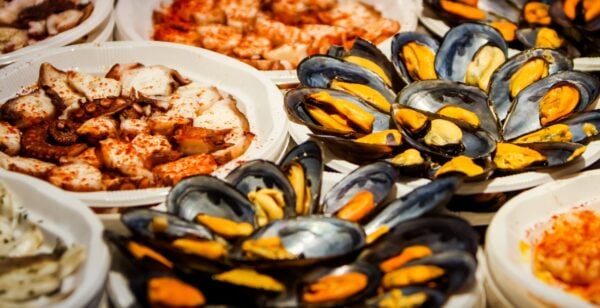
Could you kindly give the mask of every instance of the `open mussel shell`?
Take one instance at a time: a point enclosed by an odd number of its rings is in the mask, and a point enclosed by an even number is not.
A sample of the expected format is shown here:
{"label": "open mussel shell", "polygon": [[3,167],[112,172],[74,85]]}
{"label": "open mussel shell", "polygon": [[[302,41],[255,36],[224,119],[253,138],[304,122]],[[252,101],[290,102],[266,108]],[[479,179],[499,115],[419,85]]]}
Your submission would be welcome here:
{"label": "open mussel shell", "polygon": [[424,69],[434,70],[435,54],[438,52],[439,44],[437,40],[428,35],[415,32],[400,32],[394,36],[392,40],[391,51],[392,52],[391,57],[393,65],[406,84],[409,84],[420,79],[418,72],[412,72],[412,76],[407,65],[407,55],[404,54],[404,47],[411,42],[423,47],[431,53],[433,62],[424,61],[425,57],[421,54],[415,54],[416,61],[419,61],[419,67],[414,68],[418,70],[423,65],[431,65],[431,68],[427,67]]}
{"label": "open mussel shell", "polygon": [[228,174],[226,180],[241,193],[247,197],[250,192],[255,192],[263,188],[279,190],[282,194],[285,202],[284,209],[284,217],[290,217],[295,216],[296,196],[293,188],[286,176],[279,168],[278,166],[271,162],[263,160],[252,160],[241,165]]}
{"label": "open mussel shell", "polygon": [[[279,165],[283,172],[285,172],[290,180],[291,169],[297,166],[301,167],[304,175],[304,181],[303,185],[308,188],[309,194],[304,196],[304,198],[309,198],[306,213],[311,214],[319,213],[321,211],[320,206],[320,197],[323,171],[324,167],[322,150],[318,143],[311,141],[307,141],[295,147],[289,152],[288,152]],[[297,192],[296,196],[297,202],[299,197]],[[294,185],[293,181],[290,181],[293,187]],[[298,209],[295,213],[298,214]]]}
{"label": "open mussel shell", "polygon": [[[508,115],[513,99],[511,92],[511,81],[514,74],[531,61],[538,59],[543,60],[547,66],[547,76],[551,75],[560,71],[571,70],[573,66],[572,61],[559,51],[551,49],[528,49],[510,58],[493,73],[490,81],[489,92],[489,105],[494,109],[499,120],[504,121]],[[545,64],[544,67],[536,67],[534,72],[522,72],[526,74],[542,76],[545,74],[539,70],[545,70]],[[530,80],[533,82],[537,80]]]}
{"label": "open mussel shell", "polygon": [[[475,159],[485,157],[494,151],[496,142],[493,137],[487,132],[480,128],[476,128],[462,121],[399,104],[392,105],[392,118],[398,129],[402,131],[405,142],[409,145],[420,151],[442,159],[450,159],[458,155],[463,155]],[[406,124],[401,121],[411,121],[414,119],[402,119],[402,117],[414,117],[412,116],[426,118],[421,127],[417,128],[411,128]]]}
{"label": "open mussel shell", "polygon": [[[355,64],[333,57],[322,55],[316,55],[304,59],[300,63],[297,69],[298,78],[303,86],[321,88],[331,88],[334,81],[358,84],[365,86],[378,93],[390,104],[395,100],[395,91],[386,85],[385,81],[381,77],[369,70]],[[379,110],[383,112],[389,112],[383,106],[379,106]]]}
{"label": "open mussel shell", "polygon": [[[449,23],[453,25],[464,22],[468,22],[490,20],[495,20],[496,16],[500,16],[513,22],[518,22],[519,18],[519,10],[505,0],[483,0],[475,1],[476,5],[469,5],[467,1],[453,0],[426,0],[425,3],[429,5],[435,12],[439,16]],[[451,4],[454,8],[445,9]]]}
{"label": "open mussel shell", "polygon": [[202,214],[227,219],[236,222],[244,222],[256,226],[256,219],[253,205],[246,197],[230,184],[211,176],[201,175],[187,178],[181,181],[172,188],[166,200],[167,211],[189,221],[195,221],[198,215]]}
{"label": "open mussel shell", "polygon": [[449,176],[451,177],[458,176],[465,182],[483,181],[491,177],[495,169],[495,166],[490,156],[481,157],[476,159],[463,156],[457,156],[448,161],[441,163],[433,163],[428,175],[432,179],[436,179]]}
{"label": "open mussel shell", "polygon": [[[505,121],[503,129],[503,134],[505,139],[509,140],[521,135],[529,133],[553,123],[541,123],[544,112],[549,116],[556,116],[549,114],[550,109],[564,117],[571,113],[580,112],[588,109],[597,98],[600,89],[600,83],[596,77],[582,72],[572,71],[564,71],[549,76],[534,83],[521,91],[512,104],[511,108]],[[564,91],[556,92],[561,96],[557,97],[555,95],[547,96],[551,90],[557,91],[560,86],[567,86],[567,88],[572,89],[578,93],[569,93],[569,91]],[[553,101],[558,100],[565,102],[564,104],[558,104]],[[543,112],[542,107],[549,110]]]}
{"label": "open mussel shell", "polygon": [[[404,303],[409,302],[419,307],[428,308],[442,307],[447,298],[445,294],[437,290],[424,287],[411,287],[397,288],[393,289],[366,301],[366,307],[376,308],[385,307],[402,307]],[[416,302],[415,298],[420,298]],[[426,295],[423,297],[420,295]]]}
{"label": "open mussel shell", "polygon": [[445,177],[436,180],[417,188],[405,195],[385,206],[385,208],[366,224],[364,228],[370,244],[386,233],[400,225],[404,222],[411,219],[422,216],[439,208],[446,205],[450,200],[459,187],[463,180],[458,177]]}
{"label": "open mussel shell", "polygon": [[[210,240],[216,240],[215,235],[207,228],[199,224],[191,223],[176,216],[164,212],[147,209],[135,209],[124,212],[121,216],[121,220],[131,233],[147,240],[166,240],[168,241],[180,238],[190,238]],[[159,218],[166,222],[166,227],[160,231],[153,229],[152,223]]]}
{"label": "open mussel shell", "polygon": [[350,50],[346,51],[345,47],[339,46],[333,46],[328,50],[327,55],[341,59],[364,67],[379,75],[383,78],[387,85],[397,92],[406,84],[404,82],[400,77],[387,57],[379,48],[370,42],[358,36],[354,42]]}
{"label": "open mussel shell", "polygon": [[473,113],[481,128],[487,131],[495,140],[499,140],[500,136],[497,118],[489,107],[487,94],[478,88],[461,83],[447,80],[427,80],[413,83],[404,88],[398,95],[397,100],[399,104],[434,113],[442,112],[447,112],[454,107],[458,107],[451,114],[459,118],[463,117],[467,118],[469,117],[459,114],[461,110],[459,108],[464,109],[465,114]]}
{"label": "open mussel shell", "polygon": [[475,256],[478,248],[478,237],[467,221],[457,217],[447,216],[433,216],[413,219],[400,224],[387,234],[382,237],[382,240],[376,242],[370,246],[360,255],[359,259],[374,264],[378,264],[400,254],[407,248],[413,246],[426,246],[434,254],[454,250],[466,251]]}
{"label": "open mussel shell", "polygon": [[[300,216],[292,219],[276,220],[259,229],[253,234],[235,246],[229,258],[234,262],[259,268],[305,267],[318,263],[332,261],[345,258],[353,255],[363,248],[365,243],[365,235],[363,229],[357,224],[347,221],[329,217],[317,216],[304,217]],[[267,238],[279,238],[283,247],[294,258],[282,259],[271,259],[248,257],[242,247],[244,242],[250,240],[257,240]]]}
{"label": "open mussel shell", "polygon": [[[395,184],[397,174],[395,168],[389,163],[383,161],[379,161],[359,168],[349,174],[331,188],[323,198],[323,213],[327,215],[334,215],[338,214],[360,193],[368,192],[372,194],[373,200],[372,208],[369,212],[375,212],[379,210],[379,206],[385,201]],[[365,217],[367,215],[363,215],[361,219]]]}
{"label": "open mussel shell", "polygon": [[491,46],[499,48],[506,58],[508,49],[505,41],[500,33],[495,29],[490,26],[482,24],[466,23],[450,29],[444,38],[436,56],[435,67],[439,79],[444,79],[461,82],[465,82],[469,65],[482,47],[486,46]]}
{"label": "open mussel shell", "polygon": [[[358,261],[353,263],[334,268],[330,268],[326,267],[318,268],[310,272],[303,277],[298,288],[298,305],[304,307],[333,307],[348,306],[359,302],[375,294],[380,283],[381,277],[381,272],[375,267],[368,263]],[[364,287],[357,290],[343,299],[327,300],[316,298],[321,296],[328,291],[319,290],[311,291],[310,286],[318,283],[320,279],[338,276],[348,275],[348,274],[360,276],[361,281],[346,281],[344,284],[345,287],[352,283],[360,285],[366,277],[366,283]]]}
{"label": "open mussel shell", "polygon": [[[561,36],[553,29],[544,27],[538,27],[534,28],[524,28],[516,30],[516,37],[526,49],[533,48],[538,48],[549,47],[548,44],[556,44],[551,48],[559,49],[563,51],[567,54],[569,58],[576,58],[581,57],[581,53],[572,43]],[[555,34],[558,35],[552,38],[556,39],[551,42],[547,42],[543,41],[544,33],[552,33],[553,36]],[[540,37],[540,32],[542,34]]]}
{"label": "open mussel shell", "polygon": [[334,98],[341,99],[354,105],[372,114],[374,117],[372,132],[380,131],[390,128],[390,119],[388,114],[378,111],[362,100],[355,96],[341,91],[323,88],[299,88],[288,91],[285,96],[285,106],[287,114],[291,121],[307,126],[313,133],[321,135],[329,135],[352,138],[360,137],[366,133],[358,131],[349,132],[323,126],[309,114],[307,106],[312,104],[310,95],[322,92],[325,92]]}
{"label": "open mussel shell", "polygon": [[365,143],[350,139],[334,136],[312,134],[308,134],[313,138],[321,142],[337,157],[355,164],[359,164],[360,165],[369,163],[381,158],[387,157],[389,156],[402,146],[402,142],[398,144],[394,138],[388,138],[389,144],[381,144]]}
{"label": "open mussel shell", "polygon": [[555,142],[574,142],[584,144],[597,139],[600,135],[600,110],[592,110],[584,112],[575,113],[555,123],[548,126],[510,140],[509,142],[518,143]]}
{"label": "open mussel shell", "polygon": [[576,10],[575,15],[576,13],[575,19],[573,20],[566,16],[564,6],[564,1],[554,1],[551,6],[550,10],[550,14],[553,21],[559,25],[564,28],[574,28],[579,29],[583,31],[592,33],[600,30],[600,17],[597,13],[595,17],[588,21],[585,20],[583,16],[583,5],[577,5],[575,9]]}
{"label": "open mussel shell", "polygon": [[432,162],[429,156],[413,148],[407,148],[394,156],[384,159],[389,163],[393,165],[397,170],[399,176],[420,177],[426,176]]}
{"label": "open mussel shell", "polygon": [[[511,155],[509,152],[501,157],[497,152],[494,160],[497,161],[496,168],[499,172],[508,173],[512,173],[528,171],[533,171],[548,168],[559,167],[569,163],[575,162],[582,155],[586,148],[583,144],[564,142],[545,142],[541,143],[516,144],[519,148],[514,149],[521,151],[523,156],[517,159],[516,164],[522,164],[527,161],[526,156],[536,156],[531,158],[531,163],[523,166],[517,166],[511,165],[510,159],[518,157],[520,155]],[[532,155],[527,149],[535,151]],[[501,146],[499,146],[497,151],[500,151]]]}
{"label": "open mussel shell", "polygon": [[[435,282],[435,289],[439,290],[447,295],[453,294],[471,285],[474,281],[475,274],[477,267],[477,261],[470,253],[458,250],[443,252],[419,259],[411,261],[403,265],[396,271],[416,266],[433,266],[443,270],[443,274],[439,277],[432,280],[428,280],[416,285],[426,286],[431,282]],[[391,272],[385,275],[382,282],[386,285],[386,276],[395,274]],[[407,287],[411,285],[401,285],[398,287]]]}

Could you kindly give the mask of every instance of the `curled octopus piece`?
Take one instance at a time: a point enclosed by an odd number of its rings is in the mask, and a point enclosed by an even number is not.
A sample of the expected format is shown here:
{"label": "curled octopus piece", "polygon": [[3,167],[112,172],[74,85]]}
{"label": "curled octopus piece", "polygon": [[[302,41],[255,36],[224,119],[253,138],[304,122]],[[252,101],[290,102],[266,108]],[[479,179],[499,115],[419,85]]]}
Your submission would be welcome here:
{"label": "curled octopus piece", "polygon": [[40,125],[30,128],[23,133],[21,140],[21,147],[22,153],[28,156],[42,160],[58,162],[61,157],[66,157],[75,156],[84,151],[88,147],[84,144],[74,144],[67,146],[55,145],[48,142],[49,136],[49,123],[45,123]]}
{"label": "curled octopus piece", "polygon": [[78,108],[72,111],[69,115],[69,119],[79,122],[83,122],[88,120],[92,118],[98,117],[104,115],[111,115],[121,111],[128,107],[132,104],[131,100],[123,98],[104,98],[91,101],[84,103]]}
{"label": "curled octopus piece", "polygon": [[0,121],[0,151],[12,156],[18,154],[20,150],[20,144],[21,134],[19,130],[15,127],[6,122]]}
{"label": "curled octopus piece", "polygon": [[57,120],[52,122],[49,126],[48,130],[48,134],[51,141],[59,145],[67,146],[75,144],[77,142],[78,136],[76,132],[80,125],[80,124],[73,121],[67,120]]}

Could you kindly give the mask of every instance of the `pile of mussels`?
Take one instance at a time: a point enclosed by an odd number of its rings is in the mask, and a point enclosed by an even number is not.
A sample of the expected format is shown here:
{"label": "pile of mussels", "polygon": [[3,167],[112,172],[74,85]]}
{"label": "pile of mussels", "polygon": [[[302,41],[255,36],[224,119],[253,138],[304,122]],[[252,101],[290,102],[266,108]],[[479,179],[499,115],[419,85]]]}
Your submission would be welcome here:
{"label": "pile of mussels", "polygon": [[508,45],[519,50],[529,48],[545,48],[560,49],[572,57],[589,56],[598,56],[600,44],[600,2],[596,0],[425,0],[426,4],[435,15],[451,25],[456,25],[468,22],[478,22],[487,24],[500,31]]}
{"label": "pile of mussels", "polygon": [[291,120],[306,126],[312,131],[311,137],[323,142],[334,155],[354,163],[364,164],[377,159],[385,159],[399,168],[405,174],[436,178],[445,174],[456,173],[465,175],[467,180],[485,180],[493,174],[506,174],[561,166],[575,162],[585,151],[585,144],[600,136],[600,110],[591,110],[598,96],[600,83],[594,76],[573,70],[572,61],[561,52],[553,49],[528,49],[508,59],[506,42],[498,31],[488,25],[468,23],[451,29],[440,43],[430,36],[411,32],[399,33],[392,39],[391,62],[372,43],[359,39],[349,51],[336,47],[331,48],[327,55],[318,55],[303,59],[298,68],[298,76],[302,86],[287,93],[285,97],[286,112]]}
{"label": "pile of mussels", "polygon": [[392,200],[397,173],[393,166],[383,161],[361,167],[344,178],[321,198],[320,194],[323,165],[321,149],[315,142],[307,142],[293,149],[279,166],[263,160],[249,161],[230,173],[224,181],[210,176],[194,176],[181,181],[172,189],[167,198],[167,213],[145,209],[130,210],[122,215],[122,222],[134,236],[125,237],[107,231],[106,236],[120,254],[132,290],[141,304],[164,307],[189,307],[213,304],[248,306],[325,307],[357,305],[375,307],[440,307],[451,295],[469,290],[472,285],[476,268],[477,236],[468,223],[456,217],[436,215],[434,211],[447,203],[461,182],[459,177],[447,176],[421,187],[398,199]]}

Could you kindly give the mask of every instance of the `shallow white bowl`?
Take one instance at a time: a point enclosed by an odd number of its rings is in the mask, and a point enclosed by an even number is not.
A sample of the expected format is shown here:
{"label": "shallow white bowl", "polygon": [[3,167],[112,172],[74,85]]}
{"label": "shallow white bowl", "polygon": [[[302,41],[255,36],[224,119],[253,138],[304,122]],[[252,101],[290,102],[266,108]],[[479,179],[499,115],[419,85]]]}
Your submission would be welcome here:
{"label": "shallow white bowl", "polygon": [[0,182],[4,183],[8,190],[12,193],[13,199],[26,209],[30,220],[37,223],[40,228],[60,238],[68,245],[76,243],[86,246],[86,259],[75,275],[77,287],[73,293],[55,306],[60,307],[83,307],[97,300],[103,289],[110,263],[110,256],[102,238],[103,227],[100,221],[85,204],[59,189],[43,181],[23,175],[0,170]]}
{"label": "shallow white bowl", "polygon": [[[116,63],[126,63],[139,62],[147,65],[160,64],[177,70],[184,76],[196,81],[215,86],[219,89],[232,95],[238,100],[238,106],[248,119],[250,124],[250,129],[256,136],[248,150],[239,158],[219,168],[214,175],[223,176],[237,166],[237,162],[259,158],[271,160],[277,159],[283,151],[287,141],[287,120],[282,105],[283,98],[281,93],[274,84],[257,70],[243,63],[222,55],[202,49],[178,44],[159,42],[108,42],[104,43],[79,45],[50,50],[29,60],[19,62],[0,70],[0,101],[3,102],[12,97],[23,87],[31,85],[37,81],[40,63],[49,62],[61,69],[71,69],[93,74],[104,74]],[[107,192],[69,193],[89,205],[99,207],[113,207],[143,205],[162,202],[169,188]]]}
{"label": "shallow white bowl", "polygon": [[5,65],[29,57],[33,54],[45,51],[49,48],[60,47],[76,41],[95,29],[107,19],[113,10],[114,0],[92,0],[94,5],[94,9],[91,15],[87,19],[77,26],[69,30],[60,33],[56,35],[23,48],[6,54],[0,54],[0,65]]}
{"label": "shallow white bowl", "polygon": [[549,183],[523,193],[510,200],[499,210],[488,228],[486,238],[486,249],[487,259],[493,276],[498,285],[501,292],[510,296],[510,301],[517,306],[529,307],[549,305],[563,307],[592,307],[592,305],[558,288],[547,284],[537,279],[532,272],[530,253],[522,253],[521,242],[531,246],[549,225],[553,215],[568,212],[576,208],[586,208],[600,212],[600,194],[598,194],[598,183],[600,179],[600,170],[593,170]]}
{"label": "shallow white bowl", "polygon": [[89,33],[86,43],[100,43],[110,41],[112,41],[116,22],[116,16],[114,12],[112,12],[103,23],[96,28],[96,29]]}
{"label": "shallow white bowl", "polygon": [[[117,39],[122,40],[144,41],[150,39],[153,30],[152,21],[152,13],[164,3],[169,4],[173,0],[129,0],[118,2],[116,8]],[[386,17],[399,21],[401,25],[400,32],[413,31],[417,28],[418,18],[422,9],[422,0],[361,0],[361,2],[372,5]],[[264,74],[277,84],[286,84],[298,82],[295,70],[282,70],[280,71],[263,71]],[[378,46],[388,57],[391,50],[391,37],[378,45]]]}

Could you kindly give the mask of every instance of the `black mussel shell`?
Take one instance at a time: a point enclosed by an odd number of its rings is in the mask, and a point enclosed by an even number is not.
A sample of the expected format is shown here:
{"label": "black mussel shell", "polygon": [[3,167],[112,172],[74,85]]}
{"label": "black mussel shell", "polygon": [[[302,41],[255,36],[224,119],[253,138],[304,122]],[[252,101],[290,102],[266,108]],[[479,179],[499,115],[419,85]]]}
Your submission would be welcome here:
{"label": "black mussel shell", "polygon": [[299,216],[293,219],[279,220],[273,221],[258,230],[245,240],[256,240],[262,238],[279,237],[285,249],[297,258],[293,259],[273,260],[246,257],[242,248],[243,241],[237,244],[230,255],[231,260],[236,263],[252,266],[258,268],[279,268],[302,267],[329,262],[351,256],[364,247],[365,241],[365,235],[363,229],[357,224],[347,221],[334,218],[318,216],[303,217]]}
{"label": "black mussel shell", "polygon": [[504,121],[508,115],[513,99],[511,96],[510,85],[511,77],[524,65],[529,61],[533,59],[544,59],[548,64],[548,75],[554,74],[560,71],[571,70],[573,66],[572,61],[558,51],[550,49],[528,49],[510,58],[493,73],[490,81],[488,98],[490,107],[494,109],[499,120]]}
{"label": "black mussel shell", "polygon": [[291,149],[282,160],[278,166],[286,173],[292,164],[297,163],[303,168],[305,176],[305,183],[309,185],[311,202],[310,200],[309,213],[315,214],[321,212],[320,205],[320,197],[322,180],[322,176],[324,168],[323,155],[321,147],[318,143],[311,141],[307,141]]}
{"label": "black mussel shell", "polygon": [[[600,83],[596,77],[582,72],[572,71],[563,71],[539,80],[521,91],[512,104],[507,117],[504,123],[503,132],[505,139],[509,140],[514,138],[534,131],[542,127],[541,118],[540,105],[545,94],[551,89],[556,86],[565,85],[573,86],[579,91],[579,100],[572,112],[580,112],[589,108],[592,103],[596,101],[600,88]],[[544,126],[551,125],[550,122]]]}
{"label": "black mussel shell", "polygon": [[[434,289],[423,287],[418,287],[408,286],[410,287],[398,288],[386,292],[376,297],[369,299],[366,303],[366,307],[374,308],[385,307],[393,307],[396,303],[392,301],[388,302],[392,296],[408,296],[417,294],[422,293],[426,295],[426,301],[418,307],[427,308],[435,308],[442,307],[448,297],[444,293]],[[399,294],[393,294],[397,292],[402,292]]]}
{"label": "black mussel shell", "polygon": [[401,49],[408,43],[413,42],[426,46],[435,54],[438,52],[439,44],[437,40],[428,35],[415,32],[400,32],[393,37],[392,44],[392,53],[391,57],[393,65],[406,84],[409,84],[415,81],[410,75],[406,67],[405,60]]}
{"label": "black mussel shell", "polygon": [[349,51],[346,51],[342,46],[333,46],[328,50],[327,55],[338,58],[343,59],[349,56],[355,56],[369,60],[377,65],[382,69],[389,80],[394,91],[399,91],[405,84],[396,71],[390,61],[377,46],[366,40],[360,37],[358,37]]}
{"label": "black mussel shell", "polygon": [[229,184],[212,176],[201,175],[184,179],[172,188],[166,200],[167,211],[189,221],[194,221],[199,214],[203,214],[228,219],[237,222],[247,222],[256,227],[256,219],[253,204],[241,193]]}
{"label": "black mussel shell", "polygon": [[428,175],[431,179],[435,179],[449,176],[452,177],[457,176],[462,178],[463,182],[471,182],[482,181],[487,179],[491,177],[495,170],[495,166],[490,156],[486,156],[480,158],[474,159],[470,159],[474,164],[482,168],[482,172],[474,175],[469,175],[459,168],[454,171],[449,171],[442,174],[437,174],[438,172],[446,163],[450,163],[452,160],[442,163],[433,163],[429,171]]}
{"label": "black mussel shell", "polygon": [[330,135],[343,137],[354,138],[364,135],[362,132],[357,132],[349,133],[329,128],[324,127],[311,117],[306,108],[306,104],[310,104],[310,100],[309,95],[323,91],[331,95],[332,97],[342,99],[355,105],[372,114],[375,118],[373,125],[373,132],[384,130],[390,128],[390,118],[388,114],[378,111],[359,98],[341,91],[323,88],[308,88],[299,88],[288,91],[285,96],[285,106],[287,114],[291,121],[307,126],[313,133],[323,135]]}
{"label": "black mussel shell", "polygon": [[295,217],[296,196],[294,190],[286,176],[279,168],[278,166],[271,162],[263,160],[253,160],[241,165],[231,172],[225,179],[241,193],[246,196],[251,192],[256,191],[262,188],[270,188],[282,191],[285,202],[284,217]]}
{"label": "black mussel shell", "polygon": [[469,23],[460,25],[451,29],[445,36],[436,56],[435,67],[439,79],[446,79],[460,82],[464,82],[468,66],[481,48],[485,46],[494,46],[500,48],[504,53],[507,58],[507,46],[501,34],[495,29],[490,26],[482,24]]}
{"label": "black mussel shell", "polygon": [[413,219],[400,224],[387,234],[382,237],[382,240],[376,242],[370,246],[360,255],[359,259],[374,264],[380,263],[402,252],[405,248],[415,245],[421,245],[429,247],[433,253],[440,253],[444,251],[460,250],[468,252],[475,257],[478,247],[478,236],[468,222],[460,218],[451,216],[432,216]]}
{"label": "black mussel shell", "polygon": [[[352,305],[361,301],[375,294],[380,283],[381,277],[381,272],[375,267],[368,263],[358,261],[351,264],[345,265],[335,268],[318,268],[310,272],[303,277],[298,289],[298,302],[301,307],[336,307]],[[365,275],[367,278],[367,286],[355,294],[341,300],[316,303],[309,303],[303,300],[303,295],[307,290],[308,286],[327,276],[336,276],[349,273],[357,273]]]}
{"label": "black mussel shell", "polygon": [[323,202],[323,210],[324,214],[334,215],[339,211],[359,192],[368,191],[372,193],[374,197],[375,208],[374,211],[378,211],[378,208],[386,199],[392,190],[395,183],[397,174],[395,168],[387,162],[380,161],[358,168],[346,176],[330,189],[324,197]]}
{"label": "black mussel shell", "polygon": [[564,165],[573,163],[580,162],[577,158],[582,154],[581,151],[585,151],[585,146],[579,143],[561,142],[544,142],[540,143],[515,144],[518,146],[531,149],[541,154],[547,158],[544,161],[535,163],[526,167],[520,169],[502,168],[497,165],[497,171],[504,173],[515,173],[527,171],[532,171],[549,168],[560,167]]}
{"label": "black mussel shell", "polygon": [[391,140],[390,145],[365,143],[359,142],[353,139],[348,139],[340,137],[314,134],[309,134],[309,136],[322,143],[332,153],[337,157],[348,161],[352,163],[361,165],[370,163],[376,160],[387,157],[402,146],[402,144],[395,144],[395,140]]}
{"label": "black mussel shell", "polygon": [[[395,103],[392,107],[392,117],[396,125],[403,135],[405,142],[412,147],[420,151],[441,159],[450,159],[458,155],[463,155],[475,159],[482,158],[487,156],[494,151],[496,143],[494,139],[489,133],[482,129],[473,127],[465,122],[403,105]],[[442,147],[427,145],[423,139],[429,130],[431,121],[436,119],[447,120],[460,128],[463,135],[459,145],[450,145]],[[396,114],[403,109],[409,109],[417,112],[427,117],[427,124],[417,132],[412,132],[409,128],[405,127],[397,121]]]}
{"label": "black mussel shell", "polygon": [[403,89],[398,95],[397,103],[433,113],[438,112],[442,107],[453,106],[462,108],[474,113],[478,116],[480,122],[481,128],[487,131],[496,140],[500,139],[500,131],[497,118],[488,105],[487,101],[488,97],[486,93],[476,87],[457,82],[446,80],[427,80],[413,83]]}
{"label": "black mussel shell", "polygon": [[[193,238],[211,240],[217,239],[212,232],[204,226],[187,221],[168,213],[147,209],[134,209],[124,212],[121,216],[121,220],[131,233],[147,240],[166,240],[168,241],[180,238]],[[159,217],[168,220],[168,228],[158,233],[154,231],[151,226],[153,219]]]}
{"label": "black mussel shell", "polygon": [[446,205],[458,189],[462,181],[460,177],[445,177],[436,180],[417,188],[405,195],[387,205],[379,214],[366,224],[365,231],[368,236],[375,234],[381,228],[388,228],[391,230],[401,225],[405,221],[422,216],[439,208]]}

